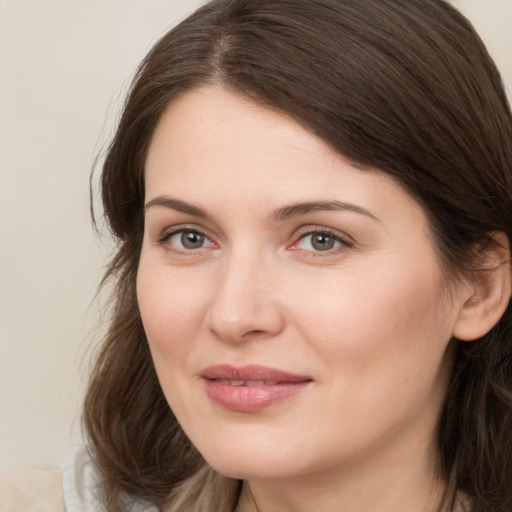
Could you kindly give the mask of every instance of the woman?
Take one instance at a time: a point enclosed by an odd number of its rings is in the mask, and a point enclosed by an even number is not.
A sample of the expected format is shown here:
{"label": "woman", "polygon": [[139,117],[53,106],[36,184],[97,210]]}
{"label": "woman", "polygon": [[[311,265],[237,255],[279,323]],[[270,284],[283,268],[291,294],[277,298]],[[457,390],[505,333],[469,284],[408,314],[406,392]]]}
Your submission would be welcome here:
{"label": "woman", "polygon": [[238,511],[512,511],[512,331],[510,249],[512,230],[512,118],[498,73],[472,26],[443,0],[216,0],[204,6],[161,39],[141,64],[103,168],[102,189],[106,218],[119,246],[105,279],[114,279],[112,320],[88,388],[84,418],[91,460],[92,488],[81,488],[82,499],[107,510]]}

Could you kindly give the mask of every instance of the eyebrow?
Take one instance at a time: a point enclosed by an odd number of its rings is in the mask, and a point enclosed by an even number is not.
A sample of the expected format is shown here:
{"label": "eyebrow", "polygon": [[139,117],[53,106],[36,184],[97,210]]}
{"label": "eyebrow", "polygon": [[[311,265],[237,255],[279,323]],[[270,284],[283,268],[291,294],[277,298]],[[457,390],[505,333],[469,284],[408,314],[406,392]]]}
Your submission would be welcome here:
{"label": "eyebrow", "polygon": [[159,196],[149,201],[145,206],[146,210],[154,206],[160,206],[171,209],[194,216],[201,218],[209,219],[211,216],[204,210],[200,208],[183,201],[173,198],[165,196]]}
{"label": "eyebrow", "polygon": [[[381,221],[369,211],[362,207],[352,203],[337,201],[309,201],[300,203],[293,204],[279,208],[272,215],[273,221],[277,222],[304,215],[312,212],[321,211],[348,211],[368,217],[378,222]],[[203,209],[186,202],[166,196],[158,196],[148,202],[145,206],[146,210],[154,206],[160,206],[171,209],[197,217],[205,219],[211,219],[211,216]]]}
{"label": "eyebrow", "polygon": [[274,212],[273,216],[272,216],[275,221],[282,221],[291,218],[300,216],[309,213],[319,211],[348,211],[368,217],[379,222],[381,221],[369,211],[362,207],[351,203],[339,201],[311,201],[291,205],[280,208]]}

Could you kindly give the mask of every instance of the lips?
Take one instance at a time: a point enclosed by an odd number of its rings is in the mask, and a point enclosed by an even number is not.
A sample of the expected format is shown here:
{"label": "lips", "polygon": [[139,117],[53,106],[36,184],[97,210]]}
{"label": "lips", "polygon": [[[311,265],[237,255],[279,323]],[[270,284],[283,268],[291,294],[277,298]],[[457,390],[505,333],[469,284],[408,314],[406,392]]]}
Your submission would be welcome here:
{"label": "lips", "polygon": [[254,412],[264,409],[293,396],[305,389],[312,381],[311,377],[294,374],[276,369],[253,365],[241,367],[234,367],[227,365],[219,365],[209,367],[203,370],[200,375],[204,380],[207,394],[211,400],[227,409],[242,412]]}

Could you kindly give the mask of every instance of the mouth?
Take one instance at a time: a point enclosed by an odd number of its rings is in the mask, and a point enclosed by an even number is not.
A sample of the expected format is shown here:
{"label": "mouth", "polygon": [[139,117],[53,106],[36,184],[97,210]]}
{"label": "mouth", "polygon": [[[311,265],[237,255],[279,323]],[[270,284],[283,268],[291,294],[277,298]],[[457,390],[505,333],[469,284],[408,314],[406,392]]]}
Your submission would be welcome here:
{"label": "mouth", "polygon": [[227,365],[218,365],[209,367],[202,371],[200,375],[204,381],[207,395],[215,403],[226,409],[241,412],[256,412],[292,397],[307,388],[312,381],[311,377],[299,375],[276,369],[253,365],[241,367],[234,367]]}
{"label": "mouth", "polygon": [[225,385],[234,386],[245,386],[249,387],[264,386],[271,386],[279,383],[276,381],[269,381],[257,380],[259,381],[253,380],[254,381],[248,380],[247,381],[241,380],[215,379],[212,379],[212,380],[220,383]]}

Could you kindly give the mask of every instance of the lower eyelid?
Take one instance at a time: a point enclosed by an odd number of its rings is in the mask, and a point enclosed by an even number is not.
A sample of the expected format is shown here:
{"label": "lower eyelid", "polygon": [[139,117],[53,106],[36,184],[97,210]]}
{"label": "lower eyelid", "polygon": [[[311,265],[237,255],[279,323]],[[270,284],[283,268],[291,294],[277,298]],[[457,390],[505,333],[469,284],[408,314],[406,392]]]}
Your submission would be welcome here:
{"label": "lower eyelid", "polygon": [[[299,250],[310,253],[314,256],[331,255],[335,253],[343,251],[354,246],[354,242],[348,238],[324,229],[313,229],[297,235],[292,243],[288,248],[290,250]],[[155,241],[158,245],[171,245],[167,249],[179,254],[186,254],[197,253],[202,250],[208,249],[216,246],[215,241],[203,231],[193,227],[184,226],[168,230],[157,237]],[[335,246],[331,248],[322,250],[302,248],[298,247],[301,241],[306,237],[315,235],[316,234],[322,234],[331,237],[335,240]],[[189,232],[198,234],[204,237],[205,245],[197,248],[183,248],[170,243],[171,238],[185,232]]]}
{"label": "lower eyelid", "polygon": [[302,233],[298,236],[296,238],[292,245],[296,246],[300,241],[309,236],[312,236],[316,234],[320,234],[325,235],[332,238],[339,244],[338,247],[341,246],[347,247],[351,247],[355,244],[351,240],[336,233],[334,233],[328,230],[316,229]]}
{"label": "lower eyelid", "polygon": [[[160,236],[156,240],[157,244],[162,245],[168,244],[172,246],[174,251],[180,253],[184,253],[198,251],[215,245],[211,238],[207,234],[200,230],[193,228],[184,227],[180,228],[174,229],[165,232]],[[205,245],[195,249],[190,249],[182,248],[170,243],[171,239],[177,235],[183,234],[187,232],[195,233],[204,237]]]}

